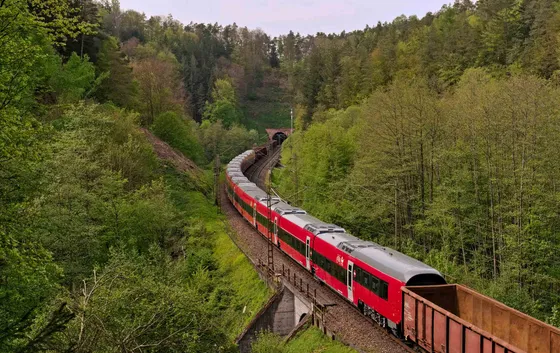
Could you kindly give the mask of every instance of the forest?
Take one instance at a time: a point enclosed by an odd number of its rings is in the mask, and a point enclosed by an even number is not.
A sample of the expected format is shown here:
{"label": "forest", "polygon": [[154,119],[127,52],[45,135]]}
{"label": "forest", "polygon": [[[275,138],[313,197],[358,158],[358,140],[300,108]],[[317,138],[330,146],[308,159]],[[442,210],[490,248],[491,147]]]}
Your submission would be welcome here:
{"label": "forest", "polygon": [[[433,265],[453,281],[464,283],[536,317],[560,326],[560,235],[554,228],[560,224],[560,168],[556,163],[560,149],[560,2],[555,0],[462,0],[422,17],[401,17],[350,33],[304,35],[292,32],[276,37],[235,24],[180,23],[170,15],[149,17],[138,11],[121,9],[118,0],[0,0],[0,352],[235,352],[234,339],[271,294],[228,238],[228,230],[214,204],[212,168],[249,148],[266,142],[264,128],[290,126],[290,108],[294,107],[296,132],[283,145],[282,167],[273,174],[274,186],[283,196],[318,217],[339,224],[354,235],[390,246]],[[159,159],[148,137],[153,134],[183,154],[192,164],[190,172],[181,172]],[[297,342],[287,346],[268,335],[255,350],[302,351]]]}
{"label": "forest", "polygon": [[[259,142],[259,132],[240,126],[242,108],[231,78],[217,71],[219,58],[224,71],[235,63],[206,48],[213,26],[187,29],[170,19],[154,18],[144,22],[141,31],[134,26],[139,13],[121,12],[117,1],[107,2],[52,0],[0,0],[0,352],[235,352],[234,339],[272,294],[228,236],[229,231],[214,205],[213,176],[207,166],[216,159],[226,161]],[[159,160],[149,138],[155,135],[188,157],[189,170],[184,173]],[[183,65],[186,56],[195,67],[191,76]],[[216,66],[205,67],[204,60],[214,57]],[[200,92],[202,101],[197,101],[191,92]]]}
{"label": "forest", "polygon": [[488,0],[475,2],[459,1],[421,19],[404,17],[357,32],[315,36],[310,50],[301,45],[299,50],[307,53],[302,59],[287,63],[286,72],[291,79],[297,114],[297,132],[283,145],[282,170],[277,171],[274,180],[282,196],[320,218],[339,224],[355,235],[394,248],[431,264],[447,276],[448,280],[466,284],[538,318],[560,325],[560,246],[558,202],[558,164],[560,117],[559,65],[560,3],[556,1],[530,1]]}

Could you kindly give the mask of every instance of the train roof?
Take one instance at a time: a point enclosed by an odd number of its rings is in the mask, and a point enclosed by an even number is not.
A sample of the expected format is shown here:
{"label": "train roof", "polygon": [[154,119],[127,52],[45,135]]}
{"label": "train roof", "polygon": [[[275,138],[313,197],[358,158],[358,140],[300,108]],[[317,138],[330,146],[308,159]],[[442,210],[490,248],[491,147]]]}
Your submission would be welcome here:
{"label": "train roof", "polygon": [[252,197],[258,201],[260,201],[261,198],[265,198],[266,200],[267,195],[264,191],[259,188],[255,189],[256,188],[253,188],[250,190],[245,191],[248,195]]}
{"label": "train roof", "polygon": [[434,274],[443,277],[437,270],[415,259],[397,251],[372,242],[364,241],[357,239],[357,241],[350,241],[338,244],[339,248],[348,252],[354,257],[384,273],[405,283],[417,275],[428,274]]}
{"label": "train roof", "polygon": [[341,227],[334,224],[329,224],[322,221],[318,221],[320,222],[311,222],[305,226],[305,229],[316,235],[322,234],[325,233],[346,233],[345,229]]}
{"label": "train roof", "polygon": [[243,177],[245,176],[242,172],[238,171],[240,172],[234,171],[228,171],[227,173],[230,178],[239,177]]}
{"label": "train roof", "polygon": [[[266,194],[263,190],[264,196],[258,198],[257,200],[264,205],[267,206],[268,198],[268,194]],[[273,208],[279,203],[282,201],[280,198],[274,196],[272,197],[271,198],[271,203],[272,203],[271,207]]]}
{"label": "train roof", "polygon": [[232,181],[237,184],[239,185],[241,183],[250,183],[249,179],[247,177],[243,176],[239,176],[234,177],[231,177]]}
{"label": "train roof", "polygon": [[334,246],[335,247],[339,247],[340,244],[347,242],[355,241],[359,241],[359,238],[356,237],[344,232],[332,232],[328,233],[322,233],[316,236],[318,238]]}
{"label": "train roof", "polygon": [[246,181],[242,181],[236,184],[243,189],[248,188],[257,188],[257,186],[256,184],[251,182],[246,178],[244,178],[248,180]]}
{"label": "train roof", "polygon": [[290,205],[285,202],[282,201],[272,206],[272,209],[279,214],[285,216],[285,215],[296,214],[304,215],[308,213],[302,209],[295,207],[294,207]]}
{"label": "train roof", "polygon": [[259,188],[255,186],[243,186],[245,187],[240,187],[245,193],[249,194],[253,192],[264,192]]}
{"label": "train roof", "polygon": [[295,213],[297,214],[286,214],[284,217],[296,225],[302,228],[304,228],[309,224],[317,223],[321,222],[320,220],[308,214],[299,214]]}

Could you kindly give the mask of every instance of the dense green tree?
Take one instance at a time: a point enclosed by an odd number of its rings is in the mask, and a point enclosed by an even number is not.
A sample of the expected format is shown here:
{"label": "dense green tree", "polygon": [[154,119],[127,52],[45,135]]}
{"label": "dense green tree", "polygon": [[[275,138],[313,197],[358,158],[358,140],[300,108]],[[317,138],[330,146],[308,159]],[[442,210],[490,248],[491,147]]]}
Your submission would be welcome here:
{"label": "dense green tree", "polygon": [[50,83],[60,103],[76,103],[90,94],[95,87],[95,70],[94,66],[89,60],[87,56],[80,58],[76,53],[72,53],[67,62],[60,66],[50,79]]}
{"label": "dense green tree", "polygon": [[148,126],[152,124],[157,116],[168,111],[173,111],[177,113],[183,113],[186,107],[185,98],[185,93],[182,85],[177,62],[173,54],[167,51],[159,52],[154,47],[147,47],[138,49],[139,58],[133,62],[133,70],[135,79],[138,81],[139,91],[139,109],[144,125]]}
{"label": "dense green tree", "polygon": [[138,88],[133,76],[131,68],[124,54],[120,51],[118,42],[114,37],[110,37],[102,42],[98,56],[98,60],[96,64],[98,75],[102,77],[102,81],[96,91],[96,96],[101,102],[110,101],[122,107],[131,108],[135,108],[138,103]]}
{"label": "dense green tree", "polygon": [[186,156],[194,161],[199,163],[203,161],[202,150],[196,134],[196,123],[189,118],[184,118],[177,114],[172,112],[166,112],[157,117],[152,127],[153,132],[159,137],[170,144],[173,147],[178,149]]}
{"label": "dense green tree", "polygon": [[218,79],[215,84],[212,94],[212,102],[207,102],[204,113],[204,118],[213,122],[220,121],[227,128],[240,122],[241,118],[241,113],[239,109],[235,91],[231,82],[227,79]]}

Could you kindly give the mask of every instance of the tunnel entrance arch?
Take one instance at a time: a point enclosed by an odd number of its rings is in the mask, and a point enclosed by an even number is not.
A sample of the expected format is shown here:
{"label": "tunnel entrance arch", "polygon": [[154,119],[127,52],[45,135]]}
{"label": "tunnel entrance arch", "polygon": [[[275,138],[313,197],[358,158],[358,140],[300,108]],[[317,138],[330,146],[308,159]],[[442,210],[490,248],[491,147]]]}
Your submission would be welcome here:
{"label": "tunnel entrance arch", "polygon": [[266,131],[268,135],[269,143],[275,142],[276,140],[277,144],[281,144],[292,134],[293,130],[294,129],[286,128],[283,128],[279,129],[266,129]]}
{"label": "tunnel entrance arch", "polygon": [[285,133],[281,132],[278,132],[273,135],[272,140],[277,142],[277,145],[281,145],[287,138],[288,137]]}

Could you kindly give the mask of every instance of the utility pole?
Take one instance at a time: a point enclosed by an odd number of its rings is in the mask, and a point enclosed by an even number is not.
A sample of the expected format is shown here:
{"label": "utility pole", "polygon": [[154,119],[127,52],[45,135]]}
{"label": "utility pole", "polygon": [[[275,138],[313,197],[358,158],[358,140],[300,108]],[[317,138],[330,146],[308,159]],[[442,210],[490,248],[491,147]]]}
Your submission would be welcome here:
{"label": "utility pole", "polygon": [[[271,193],[270,180],[267,184],[267,202],[268,220],[269,220],[267,228],[268,248],[267,260],[268,270],[269,274],[274,275],[275,272],[274,267],[274,251],[273,236],[276,231],[276,224],[272,218],[272,198]],[[271,227],[274,222],[274,230],[275,231],[271,232]]]}
{"label": "utility pole", "polygon": [[[298,177],[297,172],[298,174],[297,161],[297,151],[294,155],[293,148],[293,140],[290,144],[290,153],[292,160],[294,164],[294,169],[293,173],[295,174],[295,180],[294,184],[295,184],[296,193],[294,194],[298,195],[299,193],[299,188]],[[291,134],[293,134],[293,106],[290,110],[291,124]],[[295,201],[295,206],[299,205],[299,199],[298,201],[298,196]]]}
{"label": "utility pole", "polygon": [[218,206],[218,213],[220,210],[220,202],[219,197],[220,199],[219,192],[219,184],[220,164],[220,159],[219,154],[216,154],[215,158],[214,173],[214,185],[215,201],[215,205]]}
{"label": "utility pole", "polygon": [[290,133],[293,134],[293,109],[292,107],[290,111],[291,125],[291,129]]}

